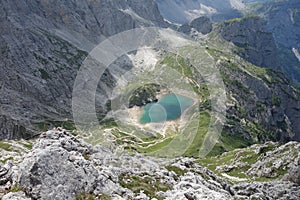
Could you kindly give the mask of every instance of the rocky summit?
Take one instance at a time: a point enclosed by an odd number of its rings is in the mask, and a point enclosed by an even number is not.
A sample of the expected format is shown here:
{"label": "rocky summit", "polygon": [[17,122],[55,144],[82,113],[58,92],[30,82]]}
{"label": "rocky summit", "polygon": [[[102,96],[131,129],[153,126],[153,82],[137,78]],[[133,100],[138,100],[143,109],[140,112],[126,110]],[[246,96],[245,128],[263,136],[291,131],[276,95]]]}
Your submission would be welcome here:
{"label": "rocky summit", "polygon": [[[139,154],[131,155],[125,152],[118,152],[99,146],[93,146],[75,137],[65,130],[59,128],[41,134],[39,138],[31,145],[23,141],[16,143],[5,143],[11,146],[5,150],[1,149],[1,157],[15,155],[1,164],[0,175],[0,194],[3,200],[36,199],[139,199],[293,199],[297,200],[300,194],[299,176],[299,154],[300,144],[293,142],[282,146],[274,143],[249,147],[256,154],[261,155],[248,171],[252,176],[267,177],[274,177],[270,180],[264,179],[247,182],[243,179],[225,174],[231,169],[242,168],[247,162],[240,161],[231,166],[221,166],[223,175],[219,175],[204,166],[207,160],[196,159],[180,157],[175,159],[154,158]],[[285,172],[283,176],[273,174],[275,168],[279,169],[283,164]],[[256,174],[264,165],[263,174]],[[22,151],[15,152],[16,148],[20,149],[20,146],[24,147]],[[281,159],[274,162],[274,156]],[[228,156],[224,153],[219,159]],[[268,163],[274,163],[271,167]],[[275,147],[270,149],[270,145]],[[239,153],[243,153],[242,149]]]}

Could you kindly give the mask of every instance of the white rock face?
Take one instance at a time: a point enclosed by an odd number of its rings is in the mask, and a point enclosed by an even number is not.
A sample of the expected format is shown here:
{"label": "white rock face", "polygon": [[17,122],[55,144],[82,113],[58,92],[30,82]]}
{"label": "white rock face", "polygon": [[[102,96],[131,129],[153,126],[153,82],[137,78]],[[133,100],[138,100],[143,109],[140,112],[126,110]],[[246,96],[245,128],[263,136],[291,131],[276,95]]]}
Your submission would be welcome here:
{"label": "white rock face", "polygon": [[137,50],[136,54],[130,54],[128,55],[129,57],[132,61],[137,70],[148,71],[152,71],[154,68],[159,58],[158,52],[156,52],[152,49],[145,47],[143,47],[138,50]]}
{"label": "white rock face", "polygon": [[289,142],[277,148],[272,151],[267,152],[267,154],[260,157],[258,162],[252,165],[250,169],[246,172],[251,176],[266,177],[277,177],[279,172],[275,172],[281,169],[285,170],[295,167],[293,166],[297,166],[300,161],[300,154],[295,154],[295,152],[299,152],[300,150],[300,144],[296,142]]}
{"label": "white rock face", "polygon": [[25,196],[27,195],[23,192],[11,192],[9,193],[8,193],[2,197],[2,200],[30,200],[32,199]]}
{"label": "white rock face", "polygon": [[295,48],[292,49],[292,50],[294,54],[299,61],[300,63],[300,55],[299,51]]}
{"label": "white rock face", "polygon": [[53,199],[74,199],[77,191],[83,191],[89,193],[93,191],[96,186],[97,180],[101,181],[102,177],[97,172],[93,165],[83,157],[89,155],[91,150],[90,150],[89,146],[81,145],[79,141],[72,137],[68,134],[63,132],[58,133],[49,131],[47,134],[42,135],[40,140],[35,145],[35,147],[31,154],[25,156],[24,160],[20,165],[20,185],[30,192],[32,198]]}
{"label": "white rock face", "polygon": [[193,173],[187,173],[186,175],[182,177],[180,182],[175,184],[173,190],[169,191],[166,192],[167,198],[168,199],[174,199],[183,200],[188,199],[188,197],[195,199],[201,199],[205,200],[212,199],[227,199],[229,200],[234,198],[226,191],[222,189],[218,182],[214,181],[206,182],[206,180],[202,177]]}
{"label": "white rock face", "polygon": [[244,10],[245,8],[245,6],[242,0],[230,0],[230,2],[233,8],[240,10]]}

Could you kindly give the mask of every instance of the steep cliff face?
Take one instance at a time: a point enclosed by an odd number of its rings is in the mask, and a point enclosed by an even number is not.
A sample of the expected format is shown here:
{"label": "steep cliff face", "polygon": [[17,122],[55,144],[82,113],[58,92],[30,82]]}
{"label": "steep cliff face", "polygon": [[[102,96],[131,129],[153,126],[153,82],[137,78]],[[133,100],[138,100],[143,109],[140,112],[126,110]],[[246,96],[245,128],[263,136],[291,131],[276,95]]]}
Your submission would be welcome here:
{"label": "steep cliff face", "polygon": [[294,49],[300,50],[300,2],[296,0],[285,0],[283,1],[271,1],[264,4],[259,4],[254,7],[255,12],[264,19],[265,23],[264,24],[265,28],[268,32],[272,32],[278,48],[279,50],[279,60],[283,71],[292,79],[299,85],[300,79],[300,62],[293,50]]}
{"label": "steep cliff face", "polygon": [[124,1],[120,0],[116,1],[109,0],[101,1],[53,1],[35,0],[33,1],[1,1],[0,29],[0,64],[1,94],[0,138],[15,138],[26,137],[35,127],[31,124],[47,120],[67,121],[70,116],[72,87],[78,69],[90,50],[106,37],[133,28],[143,26],[168,26],[160,15],[155,1],[150,0],[138,1],[134,0]]}
{"label": "steep cliff face", "polygon": [[[232,135],[241,134],[246,141],[258,141],[275,140],[285,142],[291,140],[300,140],[300,136],[298,133],[300,129],[299,124],[300,117],[298,113],[299,105],[299,90],[295,88],[283,73],[277,70],[283,70],[284,66],[280,66],[279,53],[272,34],[265,31],[263,22],[259,17],[250,17],[230,20],[219,24],[215,26],[214,30],[219,33],[221,37],[228,41],[233,43],[235,46],[228,45],[227,47],[221,42],[213,43],[219,39],[213,38],[210,40],[211,44],[210,51],[214,57],[219,60],[218,64],[228,91],[232,98],[229,98],[232,103],[228,104],[228,122],[224,131]],[[232,57],[233,54],[237,54],[249,62],[255,65],[264,68],[251,67],[241,59]],[[224,53],[231,48],[231,54]],[[222,49],[224,58],[219,50]]]}
{"label": "steep cliff face", "polygon": [[[263,142],[271,140],[285,142],[292,140],[300,140],[299,132],[300,128],[299,124],[300,116],[298,111],[300,107],[300,94],[298,90],[290,86],[289,82],[283,74],[277,71],[249,67],[247,63],[242,64],[240,60],[231,59],[229,64],[225,59],[220,64],[220,70],[223,74],[225,83],[230,95],[228,107],[228,122],[225,127],[224,132],[237,138],[241,134],[245,141],[259,142]],[[244,70],[237,65],[245,66]]]}
{"label": "steep cliff face", "polygon": [[261,6],[256,12],[260,14],[266,21],[266,27],[267,31],[272,32],[276,41],[285,47],[290,47],[300,48],[299,38],[300,36],[300,2],[296,0],[286,0],[282,1],[278,1],[266,3]]}
{"label": "steep cliff face", "polygon": [[240,19],[233,19],[225,22],[217,28],[217,31],[220,32],[223,38],[234,43],[238,47],[237,52],[243,58],[257,66],[265,67],[273,69],[280,69],[278,58],[277,49],[272,33],[266,32],[263,26],[261,18],[256,17],[247,17]]}

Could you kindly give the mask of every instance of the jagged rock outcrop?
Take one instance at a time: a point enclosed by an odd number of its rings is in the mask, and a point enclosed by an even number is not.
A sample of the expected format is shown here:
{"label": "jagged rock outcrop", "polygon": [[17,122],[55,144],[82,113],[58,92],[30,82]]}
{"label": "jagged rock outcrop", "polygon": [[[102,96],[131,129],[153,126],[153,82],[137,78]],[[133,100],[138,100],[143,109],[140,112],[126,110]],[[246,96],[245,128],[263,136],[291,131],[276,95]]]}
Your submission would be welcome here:
{"label": "jagged rock outcrop", "polygon": [[3,200],[31,200],[31,198],[25,196],[27,195],[23,192],[21,191],[17,192],[11,192],[5,195],[2,199]]}
{"label": "jagged rock outcrop", "polygon": [[[149,157],[139,154],[129,155],[124,152],[121,154],[110,150],[100,146],[93,146],[84,142],[80,139],[77,139],[69,133],[59,128],[42,134],[28,153],[24,152],[22,160],[18,159],[17,160],[7,161],[5,165],[1,165],[0,176],[0,194],[3,199],[17,200],[22,199],[73,199],[88,196],[92,198],[100,197],[104,195],[112,197],[112,199],[149,199],[153,198],[174,199],[235,199],[239,198],[276,199],[280,198],[287,199],[298,199],[300,188],[292,182],[277,180],[278,181],[263,182],[241,183],[233,185],[206,168],[201,166],[201,161],[189,158],[179,158],[171,160],[167,159]],[[2,190],[3,186],[7,188]]]}
{"label": "jagged rock outcrop", "polygon": [[[216,183],[222,179],[217,179],[214,187],[208,185],[213,185],[214,181],[209,182],[198,175],[192,174],[188,174],[181,180],[175,180],[177,175],[164,170],[160,164],[159,160],[141,155],[131,156],[126,155],[119,157],[111,152],[100,147],[93,147],[76,139],[68,133],[64,131],[50,131],[41,135],[30,154],[26,155],[23,162],[20,165],[19,184],[31,198],[52,199],[73,199],[81,193],[95,194],[100,193],[104,193],[121,197],[131,196],[135,196],[133,192],[125,188],[119,186],[121,174],[127,174],[129,179],[133,176],[144,174],[150,174],[147,176],[168,180],[165,184],[171,186],[174,184],[180,184],[174,187],[177,195],[182,194],[191,183],[192,179],[198,180],[193,187],[196,196],[203,195],[201,191],[207,190],[214,193],[209,195],[212,197],[225,197],[230,198],[230,195]],[[215,176],[210,174],[201,168],[194,168],[206,176],[216,178]],[[162,196],[174,195],[174,192],[159,194]],[[177,164],[178,169],[182,168],[180,161]],[[199,184],[199,179],[205,185]]]}
{"label": "jagged rock outcrop", "polygon": [[293,183],[287,182],[277,181],[273,181],[275,182],[255,183],[244,183],[238,184],[233,187],[233,189],[237,191],[236,194],[236,198],[239,199],[275,199],[280,199],[284,200],[293,199],[297,200],[300,196],[300,194],[299,187],[295,186]]}
{"label": "jagged rock outcrop", "polygon": [[[298,184],[297,182],[299,179],[299,172],[297,171],[299,167],[300,156],[299,152],[300,148],[300,144],[297,142],[290,142],[283,145],[273,142],[269,142],[261,145],[254,145],[244,149],[241,149],[234,154],[233,159],[229,160],[229,162],[224,165],[219,165],[216,170],[223,173],[229,173],[233,171],[240,171],[247,177],[254,179],[258,179],[262,178],[269,179],[277,179],[279,178],[285,181],[289,181]],[[229,157],[232,152],[222,155],[222,157]]]}
{"label": "jagged rock outcrop", "polygon": [[300,155],[299,153],[297,161],[296,159],[295,161],[295,165],[290,168],[288,174],[286,174],[283,178],[283,180],[286,180],[297,184],[300,185]]}
{"label": "jagged rock outcrop", "polygon": [[[22,188],[26,188],[25,190],[33,199],[74,199],[78,192],[92,193],[97,186],[98,181],[100,184],[103,177],[99,175],[94,167],[90,162],[85,160],[91,153],[91,149],[87,146],[82,145],[79,141],[63,132],[53,134],[41,135],[41,139],[36,143],[33,151],[23,161],[20,166],[20,178],[19,183]],[[46,141],[43,137],[48,139]]]}
{"label": "jagged rock outcrop", "polygon": [[220,32],[221,36],[226,40],[234,43],[238,47],[237,52],[243,58],[257,66],[265,67],[273,69],[280,69],[278,58],[277,49],[272,33],[265,31],[262,21],[259,17],[253,17],[252,16],[239,19],[235,19],[224,22],[218,27],[216,31]]}
{"label": "jagged rock outcrop", "polygon": [[300,144],[295,142],[290,142],[265,153],[265,155],[260,155],[262,156],[258,158],[256,163],[252,164],[250,168],[247,172],[250,176],[263,177],[271,178],[280,176],[280,173],[289,169],[292,171],[298,167],[299,165],[300,159],[300,155],[296,153],[299,152],[300,148]]}

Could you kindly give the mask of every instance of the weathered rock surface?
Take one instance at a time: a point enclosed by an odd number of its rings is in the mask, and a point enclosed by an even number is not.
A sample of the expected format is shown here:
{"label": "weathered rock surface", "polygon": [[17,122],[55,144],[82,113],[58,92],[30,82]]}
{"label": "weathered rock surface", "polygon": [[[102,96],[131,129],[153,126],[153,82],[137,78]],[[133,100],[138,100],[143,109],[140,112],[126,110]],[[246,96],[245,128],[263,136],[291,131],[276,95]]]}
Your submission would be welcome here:
{"label": "weathered rock surface", "polygon": [[269,142],[261,145],[253,145],[247,148],[235,151],[234,155],[230,155],[234,152],[225,153],[221,156],[227,159],[228,163],[217,166],[216,170],[223,173],[228,173],[238,171],[246,177],[253,180],[262,178],[267,179],[281,179],[287,181],[287,180],[294,183],[299,184],[299,170],[298,172],[299,165],[300,153],[299,155],[300,145],[298,142],[290,142],[286,144],[282,145],[273,142]]}
{"label": "weathered rock surface", "polygon": [[27,195],[25,193],[20,191],[21,192],[11,192],[2,197],[2,200],[31,200],[31,198],[25,196]]}
{"label": "weathered rock surface", "polygon": [[[35,1],[0,1],[0,8],[0,36],[0,77],[1,81],[0,88],[1,93],[0,102],[1,106],[0,123],[0,139],[29,137],[36,128],[36,123],[44,122],[61,121],[71,118],[71,103],[72,89],[78,69],[90,50],[107,37],[120,32],[142,26],[160,26],[164,27],[168,25],[161,16],[155,1],[146,0],[142,1],[132,0],[126,1],[120,0],[74,1],[70,2],[33,0]],[[102,87],[98,87],[101,94],[105,94],[104,88],[109,88],[114,80],[108,74],[106,82],[102,82]],[[102,98],[99,102],[103,105],[99,110],[104,111],[103,104],[106,100]]]}
{"label": "weathered rock surface", "polygon": [[297,184],[300,185],[300,159],[300,155],[298,155],[298,159],[296,160],[295,161],[295,165],[290,168],[288,173],[283,177],[283,180],[286,180]]}
{"label": "weathered rock surface", "polygon": [[[111,151],[100,146],[92,146],[74,137],[69,133],[63,130],[58,129],[43,133],[35,143],[32,149],[29,153],[24,153],[22,160],[17,162],[9,162],[1,167],[0,174],[0,186],[6,185],[6,189],[0,192],[2,199],[9,199],[13,200],[26,199],[73,199],[78,198],[82,195],[89,195],[94,198],[105,194],[114,199],[125,199],[129,198],[138,199],[150,199],[154,197],[166,199],[235,199],[240,198],[249,199],[296,199],[300,197],[299,185],[288,181],[280,181],[241,183],[234,185],[219,177],[209,170],[198,165],[196,159],[182,158],[171,160],[149,157],[140,154],[132,155],[123,154],[119,155]],[[14,180],[8,186],[4,180]]]}
{"label": "weathered rock surface", "polygon": [[295,200],[299,198],[300,196],[299,186],[297,186],[294,184],[289,182],[275,181],[273,182],[257,183],[245,183],[234,185],[232,189],[236,191],[236,195],[238,199],[279,199],[286,200],[291,199]]}
{"label": "weathered rock surface", "polygon": [[[95,189],[98,181],[100,182],[102,178],[99,175],[93,165],[89,162],[85,160],[84,156],[91,154],[91,149],[87,146],[81,145],[81,143],[63,132],[56,134],[42,134],[40,140],[36,143],[33,151],[25,157],[24,161],[20,164],[20,186],[26,188],[26,192],[29,193],[32,198],[37,199],[41,198],[44,199],[74,199],[78,191],[90,193]],[[42,139],[43,137],[48,139]],[[63,191],[62,193],[58,191]]]}
{"label": "weathered rock surface", "polygon": [[[251,166],[251,167],[247,172],[250,176],[265,177],[271,178],[274,177],[278,177],[280,174],[289,169],[295,169],[299,167],[300,157],[299,150],[300,152],[300,144],[295,142],[290,142],[272,150],[267,152],[259,157],[257,162]],[[295,175],[295,180],[297,179]]]}

